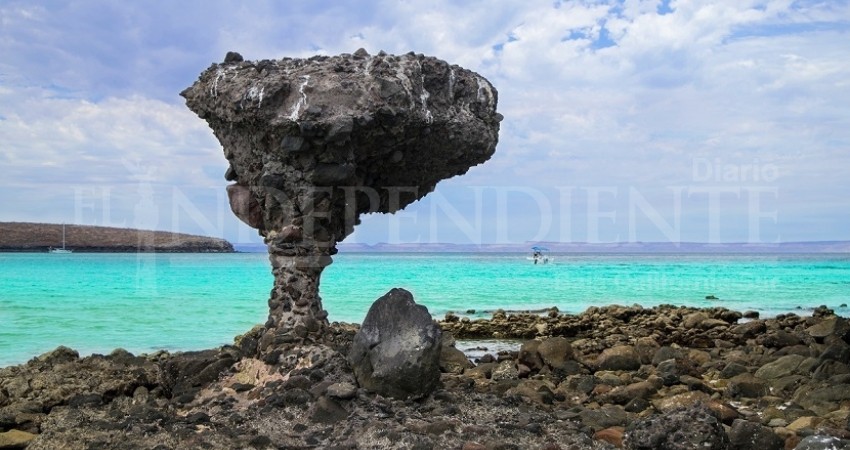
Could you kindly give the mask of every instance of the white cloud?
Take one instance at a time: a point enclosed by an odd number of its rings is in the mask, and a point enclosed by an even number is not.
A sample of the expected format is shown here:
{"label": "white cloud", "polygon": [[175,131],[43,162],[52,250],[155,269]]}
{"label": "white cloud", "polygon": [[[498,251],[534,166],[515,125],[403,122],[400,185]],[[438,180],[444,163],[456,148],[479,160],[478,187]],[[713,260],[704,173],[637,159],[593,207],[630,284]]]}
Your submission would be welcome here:
{"label": "white cloud", "polygon": [[850,50],[845,43],[850,29],[850,2],[772,0],[716,1],[600,1],[475,3],[440,0],[352,4],[340,2],[191,2],[179,4],[91,3],[45,7],[33,2],[9,1],[0,6],[0,123],[6,186],[35,190],[74,181],[117,184],[138,182],[125,162],[155,169],[154,182],[169,186],[203,186],[223,190],[224,157],[206,125],[187,111],[177,96],[208,64],[234,49],[250,59],[370,50],[397,53],[413,51],[434,55],[482,73],[498,87],[503,121],[499,150],[490,162],[438,188],[448,191],[470,185],[559,186],[633,186],[644,191],[693,182],[693,165],[697,157],[732,165],[771,164],[780,168],[778,207],[788,223],[799,223],[797,216],[810,215],[812,204],[818,204],[824,230],[793,230],[804,240],[824,234],[847,239],[850,190],[842,169],[850,164],[850,111]]}
{"label": "white cloud", "polygon": [[128,179],[127,163],[151,167],[156,173],[150,181],[175,185],[213,185],[209,175],[199,169],[205,166],[223,166],[219,147],[206,126],[184,107],[138,96],[123,98],[108,98],[96,103],[87,100],[54,98],[47,92],[32,89],[0,94],[0,132],[4,137],[3,148],[14,175],[3,180],[8,184],[25,185],[76,182],[84,183],[93,182],[126,183]]}

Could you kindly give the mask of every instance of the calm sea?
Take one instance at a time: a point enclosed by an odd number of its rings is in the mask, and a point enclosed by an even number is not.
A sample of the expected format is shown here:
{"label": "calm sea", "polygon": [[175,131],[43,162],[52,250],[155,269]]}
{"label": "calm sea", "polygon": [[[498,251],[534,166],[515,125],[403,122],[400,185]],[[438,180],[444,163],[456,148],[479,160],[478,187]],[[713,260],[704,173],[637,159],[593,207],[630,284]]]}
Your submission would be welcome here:
{"label": "calm sea", "polygon": [[[405,287],[438,318],[451,311],[482,317],[494,309],[523,310],[556,306],[563,312],[578,313],[593,305],[621,304],[651,306],[665,303],[696,306],[722,306],[737,310],[757,310],[768,316],[786,312],[808,314],[810,308],[824,304],[847,316],[850,311],[850,255],[834,254],[800,255],[555,255],[553,263],[533,265],[523,254],[400,254],[353,253],[337,255],[323,274],[320,293],[333,321],[361,322],[372,302],[393,287]],[[84,353],[107,353],[118,346],[133,352],[203,349],[232,342],[232,337],[265,320],[272,278],[265,253],[220,254],[0,254],[0,366],[20,363],[62,344]]]}

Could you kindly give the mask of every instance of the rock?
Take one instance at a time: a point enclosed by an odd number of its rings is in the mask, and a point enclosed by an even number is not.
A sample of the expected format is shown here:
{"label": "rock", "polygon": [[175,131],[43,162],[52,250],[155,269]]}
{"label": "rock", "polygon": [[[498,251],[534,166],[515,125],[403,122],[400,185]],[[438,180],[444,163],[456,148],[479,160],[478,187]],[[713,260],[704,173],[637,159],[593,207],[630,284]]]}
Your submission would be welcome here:
{"label": "rock", "polygon": [[163,365],[161,376],[163,387],[170,396],[175,399],[183,397],[188,402],[202,386],[214,380],[218,379],[221,374],[229,369],[235,362],[231,355],[219,353],[215,349],[195,352],[188,352],[176,355]]}
{"label": "rock", "polygon": [[232,211],[236,217],[246,224],[254,228],[258,228],[262,226],[262,212],[259,202],[247,186],[235,184],[227,186],[226,191],[228,195],[229,203]]}
{"label": "rock", "polygon": [[699,328],[704,330],[708,330],[719,327],[727,327],[731,324],[727,321],[722,319],[709,318],[704,320],[699,323]]}
{"label": "rock", "polygon": [[198,411],[187,415],[185,419],[187,423],[193,424],[210,423],[210,416],[204,412]]}
{"label": "rock", "polygon": [[682,326],[686,329],[690,329],[694,328],[699,327],[702,322],[709,319],[708,315],[704,312],[698,312],[687,315],[683,318],[682,322]]}
{"label": "rock", "polygon": [[806,358],[799,355],[786,355],[770,363],[764,365],[753,374],[757,377],[768,380],[780,378],[794,374],[797,369]]}
{"label": "rock", "polygon": [[727,387],[727,391],[730,396],[734,398],[744,397],[751,398],[760,398],[768,393],[768,387],[765,381],[748,373],[743,373],[730,379]]}
{"label": "rock", "polygon": [[356,386],[350,383],[346,382],[341,382],[332,384],[328,387],[326,392],[329,397],[337,398],[345,400],[354,398],[356,394],[357,390]]}
{"label": "rock", "polygon": [[552,404],[554,400],[554,394],[552,390],[552,386],[547,382],[542,380],[530,380],[526,379],[520,381],[516,386],[507,390],[506,395],[518,395],[538,404]]}
{"label": "rock", "polygon": [[658,366],[661,362],[666,361],[672,359],[681,359],[685,357],[684,353],[681,349],[675,348],[668,346],[663,346],[656,351],[653,357],[651,362],[654,366]]}
{"label": "rock", "polygon": [[237,53],[239,52],[228,51],[225,57],[224,62],[227,63],[236,63],[241,62],[244,60],[241,54]]}
{"label": "rock", "polygon": [[562,337],[550,337],[541,341],[537,350],[541,358],[543,363],[553,369],[565,369],[568,361],[572,358],[573,350],[568,340]]}
{"label": "rock", "polygon": [[804,408],[810,409],[816,413],[823,414],[836,410],[839,402],[850,401],[850,385],[846,384],[839,384],[837,385],[820,386],[814,385],[803,385],[795,391],[792,401]]}
{"label": "rock", "polygon": [[500,363],[492,362],[486,363],[480,363],[476,366],[470,369],[464,370],[464,376],[473,379],[483,380],[484,379],[489,379],[492,375],[493,370],[497,368]]}
{"label": "rock", "polygon": [[837,438],[832,436],[820,435],[812,435],[802,439],[796,447],[794,447],[794,450],[850,450],[850,441]]}
{"label": "rock", "polygon": [[627,426],[623,442],[626,450],[724,450],[731,449],[729,439],[719,421],[703,406],[695,405],[691,407],[675,410],[663,415],[657,415],[637,420]]}
{"label": "rock", "polygon": [[773,428],[781,427],[785,427],[789,424],[788,423],[785,419],[779,418],[774,418],[769,420],[767,426]]}
{"label": "rock", "polygon": [[736,450],[784,450],[784,440],[769,428],[750,421],[738,419],[733,422],[728,434],[731,445],[731,449]]}
{"label": "rock", "polygon": [[641,365],[640,358],[634,347],[626,345],[621,345],[611,348],[605,349],[598,358],[596,364],[598,370],[610,370],[614,371],[635,370],[639,369]]}
{"label": "rock", "polygon": [[593,436],[593,439],[606,442],[618,448],[623,448],[623,439],[625,431],[625,428],[618,426],[597,431]]}
{"label": "rock", "polygon": [[232,53],[203,72],[193,85],[181,92],[189,108],[208,123],[221,144],[230,165],[228,175],[238,187],[228,189],[235,215],[260,232],[269,248],[274,280],[266,333],[272,336],[262,340],[258,351],[265,356],[277,345],[319,340],[329,325],[318,294],[320,274],[336,252],[336,243],[352,233],[362,213],[393,213],[432,192],[439,181],[465,173],[468,169],[489,159],[495,151],[501,117],[496,111],[498,96],[496,89],[480,75],[432,57],[414,54],[396,55],[358,53],[330,57],[320,56],[307,59],[285,58],[280,60],[246,61]]}
{"label": "rock", "polygon": [[642,398],[634,398],[627,403],[624,408],[625,412],[636,413],[640,413],[644,411],[653,405],[646,399]]}
{"label": "rock", "polygon": [[834,360],[846,364],[850,364],[850,346],[844,343],[834,343],[823,350],[820,356],[820,360]]}
{"label": "rock", "polygon": [[587,394],[592,392],[597,383],[597,379],[591,375],[571,375],[559,385],[563,390]]}
{"label": "rock", "polygon": [[731,378],[737,375],[748,372],[748,369],[744,366],[738,363],[734,362],[729,362],[723,369],[720,373],[721,378]]}
{"label": "rock", "polygon": [[660,347],[659,343],[654,338],[648,337],[641,337],[636,340],[635,344],[635,348],[640,358],[642,364],[651,364],[653,357]]}
{"label": "rock", "polygon": [[519,378],[519,373],[517,369],[512,361],[503,361],[496,366],[492,371],[491,378],[494,381],[515,380]]}
{"label": "rock", "polygon": [[706,351],[694,349],[690,349],[687,353],[687,360],[691,365],[700,366],[709,363],[712,359],[710,354]]}
{"label": "rock", "polygon": [[738,322],[744,316],[743,313],[737,311],[727,310],[723,309],[725,310],[721,311],[718,318],[730,324],[734,324]]}
{"label": "rock", "polygon": [[36,436],[35,434],[13,429],[5,432],[0,433],[0,449],[25,449],[28,445]]}
{"label": "rock", "polygon": [[103,399],[100,395],[96,394],[78,394],[71,398],[68,403],[69,406],[78,408],[85,406],[97,406],[103,403]]}
{"label": "rock", "polygon": [[618,404],[626,404],[633,400],[638,398],[647,399],[656,393],[659,389],[659,385],[657,385],[648,381],[643,381],[623,386],[619,386],[614,388],[607,394],[604,397],[608,402]]}
{"label": "rock", "polygon": [[767,347],[776,348],[781,348],[790,347],[801,344],[802,340],[798,337],[790,333],[783,330],[777,330],[770,333],[762,339],[762,344]]}
{"label": "rock", "polygon": [[425,307],[415,303],[411,294],[403,289],[395,288],[373,303],[360,329],[355,335],[349,355],[352,368],[359,384],[368,390],[400,399],[424,397],[435,389],[440,379],[439,365],[441,346],[441,331]]}
{"label": "rock", "polygon": [[681,375],[685,374],[686,371],[681,367],[677,360],[673,359],[668,359],[670,360],[663,361],[657,365],[657,373],[665,385],[670,386],[678,383]]}
{"label": "rock", "polygon": [[846,319],[835,316],[831,316],[821,321],[821,322],[806,329],[807,333],[814,338],[822,340],[830,336],[834,336],[840,339],[844,339],[850,332],[850,324]]}
{"label": "rock", "polygon": [[811,376],[815,380],[830,380],[832,377],[850,374],[850,367],[846,364],[833,360],[827,360],[820,364]]}
{"label": "rock", "polygon": [[712,400],[705,404],[724,425],[731,425],[735,420],[740,418],[741,414],[733,407],[727,403],[716,400]]}
{"label": "rock", "polygon": [[333,400],[326,397],[321,397],[314,404],[309,417],[315,422],[326,424],[333,424],[341,421],[347,418],[349,413],[345,408]]}
{"label": "rock", "polygon": [[39,362],[50,365],[54,365],[72,362],[79,359],[79,353],[75,350],[64,346],[60,346],[51,351],[41,355],[36,358]]}
{"label": "rock", "polygon": [[810,429],[814,430],[823,420],[822,418],[814,416],[805,416],[798,418],[786,426],[786,428],[793,431],[798,432],[805,429]]}
{"label": "rock", "polygon": [[308,376],[302,375],[293,375],[283,382],[283,387],[288,390],[295,389],[310,390],[314,383]]}
{"label": "rock", "polygon": [[767,328],[763,320],[752,320],[754,321],[747,322],[734,326],[731,331],[735,334],[739,335],[742,339],[754,338],[764,333]]}
{"label": "rock", "polygon": [[525,341],[521,346],[518,354],[517,361],[522,364],[535,371],[540,370],[543,366],[543,362],[538,352],[541,342],[537,340],[531,340],[529,341]]}
{"label": "rock", "polygon": [[629,414],[625,410],[618,406],[612,405],[604,405],[597,409],[586,409],[580,412],[579,417],[584,425],[594,430],[600,430],[611,427],[618,426],[625,426],[629,418]]}
{"label": "rock", "polygon": [[446,373],[461,374],[467,369],[474,367],[474,366],[463,352],[454,347],[443,345],[441,349],[439,366],[442,371]]}
{"label": "rock", "polygon": [[710,396],[704,392],[698,391],[690,391],[659,399],[654,401],[653,404],[659,411],[666,413],[685,408],[689,408],[699,404],[704,404],[710,400]]}

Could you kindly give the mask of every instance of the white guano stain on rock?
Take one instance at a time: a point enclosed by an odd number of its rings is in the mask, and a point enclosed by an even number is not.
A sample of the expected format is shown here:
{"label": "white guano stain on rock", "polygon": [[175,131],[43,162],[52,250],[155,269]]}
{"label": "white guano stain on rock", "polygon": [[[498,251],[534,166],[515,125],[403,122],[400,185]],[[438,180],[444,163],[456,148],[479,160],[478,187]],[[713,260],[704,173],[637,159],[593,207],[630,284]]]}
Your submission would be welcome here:
{"label": "white guano stain on rock", "polygon": [[476,77],[478,87],[477,94],[477,98],[478,102],[482,103],[486,103],[488,106],[492,106],[493,102],[493,96],[490,84],[485,80],[479,77]]}
{"label": "white guano stain on rock", "polygon": [[307,105],[307,98],[306,94],[304,90],[308,84],[310,79],[310,74],[302,76],[303,81],[299,88],[299,98],[290,114],[289,118],[294,121],[294,120],[298,119],[301,109]]}
{"label": "white guano stain on rock", "polygon": [[255,85],[250,88],[246,94],[245,98],[249,100],[258,102],[258,108],[261,107],[264,93],[265,86],[259,87]]}

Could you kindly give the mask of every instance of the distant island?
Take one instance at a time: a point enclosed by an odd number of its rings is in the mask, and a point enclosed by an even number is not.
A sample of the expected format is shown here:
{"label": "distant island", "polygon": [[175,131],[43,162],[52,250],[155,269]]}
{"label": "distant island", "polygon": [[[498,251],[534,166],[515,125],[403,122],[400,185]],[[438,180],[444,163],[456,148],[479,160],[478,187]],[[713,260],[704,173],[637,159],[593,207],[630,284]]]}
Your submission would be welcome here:
{"label": "distant island", "polygon": [[[152,252],[175,253],[234,253],[233,245],[224,239],[170,232],[69,224],[65,226],[66,247],[74,252],[84,253],[103,252]],[[0,252],[46,252],[51,248],[62,247],[62,224],[11,222],[0,222]]]}

